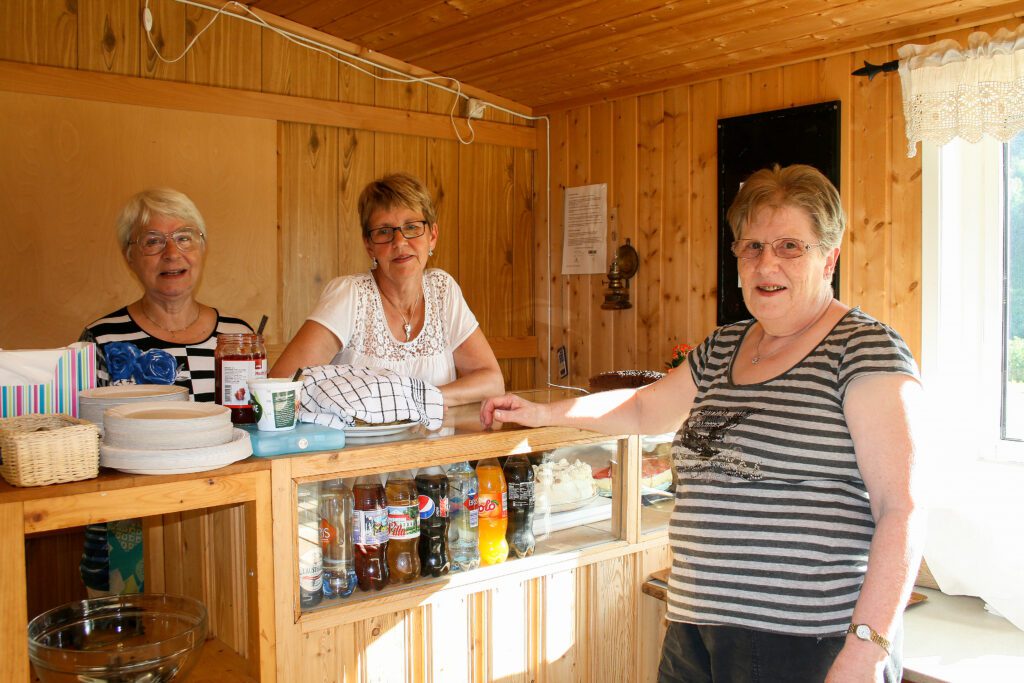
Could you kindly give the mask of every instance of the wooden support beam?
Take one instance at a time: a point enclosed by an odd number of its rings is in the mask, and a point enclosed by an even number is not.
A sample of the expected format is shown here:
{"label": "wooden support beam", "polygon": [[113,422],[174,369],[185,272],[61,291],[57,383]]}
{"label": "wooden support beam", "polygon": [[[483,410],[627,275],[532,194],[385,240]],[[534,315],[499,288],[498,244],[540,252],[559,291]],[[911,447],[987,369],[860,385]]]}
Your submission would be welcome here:
{"label": "wooden support beam", "polygon": [[[5,91],[180,110],[268,119],[444,139],[458,139],[450,116],[315,99],[257,92],[26,64],[0,60],[0,91]],[[478,120],[473,123],[475,142],[532,149],[536,149],[537,137],[533,128]],[[462,138],[470,136],[465,121],[456,118]]]}

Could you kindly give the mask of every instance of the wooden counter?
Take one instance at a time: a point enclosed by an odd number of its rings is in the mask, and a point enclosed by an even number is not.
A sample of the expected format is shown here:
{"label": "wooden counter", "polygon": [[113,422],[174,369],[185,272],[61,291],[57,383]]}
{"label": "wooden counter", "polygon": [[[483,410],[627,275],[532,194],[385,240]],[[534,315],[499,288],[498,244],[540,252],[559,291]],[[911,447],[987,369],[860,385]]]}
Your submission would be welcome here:
{"label": "wooden counter", "polygon": [[[235,681],[390,680],[653,680],[657,662],[634,635],[642,631],[659,640],[660,618],[645,607],[639,590],[646,576],[670,563],[662,512],[640,512],[640,438],[620,437],[615,468],[615,497],[610,518],[558,532],[539,540],[535,556],[436,579],[425,579],[370,595],[362,593],[301,613],[297,593],[297,487],[302,483],[439,464],[617,441],[614,437],[565,428],[481,430],[475,405],[451,409],[439,434],[407,433],[394,440],[348,444],[340,451],[250,459],[210,472],[169,476],[134,476],[103,470],[96,480],[18,490],[0,482],[0,542],[7,551],[0,561],[0,607],[7,618],[0,627],[0,681],[28,680],[24,535],[134,516],[144,517],[146,533],[147,591],[185,592],[204,601],[210,610],[213,636],[191,680]],[[205,528],[199,553],[183,540],[186,524]],[[162,575],[178,562],[188,566],[184,580]],[[190,514],[189,520],[167,523],[174,513]],[[239,593],[237,601],[221,594],[232,589]],[[223,516],[238,511],[240,524]],[[223,523],[221,531],[211,527],[214,519]]]}

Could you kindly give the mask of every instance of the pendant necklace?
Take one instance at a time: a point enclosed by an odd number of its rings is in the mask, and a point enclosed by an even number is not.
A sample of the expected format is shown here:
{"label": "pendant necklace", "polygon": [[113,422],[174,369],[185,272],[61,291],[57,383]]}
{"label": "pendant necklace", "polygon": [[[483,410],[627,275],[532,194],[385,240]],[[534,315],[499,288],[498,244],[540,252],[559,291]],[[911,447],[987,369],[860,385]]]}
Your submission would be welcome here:
{"label": "pendant necklace", "polygon": [[762,324],[762,337],[759,339],[755,348],[755,353],[751,360],[751,364],[756,365],[763,359],[770,359],[776,355],[788,346],[797,338],[819,321],[829,309],[833,300],[830,298],[826,305],[818,315],[805,326],[796,332],[784,337],[788,340],[781,346],[770,353],[762,356],[760,350],[761,343],[764,341],[766,335],[763,330]]}
{"label": "pendant necklace", "polygon": [[[405,341],[409,342],[411,338],[412,324],[399,307],[381,290],[379,290],[384,299],[388,301],[399,314],[403,321],[403,330],[405,334]],[[411,314],[415,316],[415,309],[419,302],[418,298],[411,310]]]}
{"label": "pendant necklace", "polygon": [[165,327],[157,322],[150,316],[146,312],[144,303],[140,301],[139,309],[144,318],[160,330],[172,334],[176,334],[187,330],[193,326],[200,317],[202,310],[201,306],[196,303],[196,314],[188,324],[183,327],[176,329],[170,329]]}

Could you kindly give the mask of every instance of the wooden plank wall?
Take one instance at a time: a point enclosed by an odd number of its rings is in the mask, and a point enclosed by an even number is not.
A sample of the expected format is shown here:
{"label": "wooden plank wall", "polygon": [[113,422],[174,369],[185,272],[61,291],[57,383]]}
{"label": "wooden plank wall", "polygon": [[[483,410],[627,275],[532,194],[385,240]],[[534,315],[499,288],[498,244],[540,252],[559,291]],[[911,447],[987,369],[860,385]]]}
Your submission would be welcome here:
{"label": "wooden plank wall", "polygon": [[[420,133],[411,118],[407,134],[286,121],[287,107],[276,125],[276,167],[259,170],[276,178],[277,192],[259,201],[277,209],[265,232],[254,235],[243,222],[213,226],[218,249],[260,241],[267,244],[259,263],[244,274],[249,282],[266,281],[259,296],[236,296],[240,288],[224,270],[209,262],[199,299],[255,323],[263,313],[269,314],[268,341],[274,352],[287,342],[311,308],[324,284],[334,276],[365,270],[368,265],[355,212],[356,199],[365,183],[389,171],[404,170],[422,177],[438,201],[441,236],[433,264],[453,273],[488,337],[534,335],[534,150],[496,144],[465,144]],[[69,4],[58,0],[7,0],[0,4],[0,60],[131,77],[295,97],[299,120],[322,101],[327,119],[331,102],[373,106],[394,124],[394,110],[448,115],[453,96],[425,86],[374,80],[255,25],[222,18],[200,37],[193,50],[172,65],[157,60],[140,25],[141,0],[89,0]],[[76,203],[106,208],[85,251],[61,262],[62,279],[14,289],[39,270],[40,259],[29,254],[3,260],[0,291],[19,291],[17,305],[0,306],[0,347],[19,348],[59,345],[74,339],[85,323],[139,296],[110,237],[119,206],[130,193],[159,182],[161,168],[178,168],[170,158],[149,160],[148,174],[121,173],[113,183],[86,158],[76,160],[78,176],[94,178],[82,192],[60,196],[61,211],[74,213]],[[153,39],[165,56],[175,57],[210,20],[212,12],[166,0],[150,0],[154,21]],[[37,195],[10,194],[0,206],[0,222],[6,234],[17,234],[28,218],[42,212]],[[501,361],[508,385],[517,389],[533,386],[534,359]],[[218,195],[227,206],[245,196],[227,183],[198,204],[205,216],[215,215]],[[233,157],[244,163],[245,139],[216,152],[229,171]],[[61,281],[95,281],[97,272],[109,273],[104,281],[118,279],[100,292],[92,287],[65,288]],[[485,124],[533,125],[495,109],[486,110]],[[40,161],[39,175],[46,177],[46,166],[68,170],[68,160],[55,153]],[[131,121],[131,106],[107,105]],[[62,314],[48,318],[31,312],[53,310],[59,304]],[[181,108],[167,96],[168,116]],[[62,105],[74,109],[83,101],[71,98]],[[125,157],[134,158],[138,151],[125,149]]]}
{"label": "wooden plank wall", "polygon": [[[890,324],[904,336],[919,359],[921,338],[920,301],[920,156],[907,160],[899,78],[894,74],[870,80],[849,75],[866,60],[877,64],[896,58],[899,43],[551,113],[552,223],[550,242],[539,241],[538,343],[552,354],[563,344],[569,353],[569,384],[583,387],[594,373],[622,369],[663,369],[674,344],[699,342],[716,327],[717,197],[716,119],[830,100],[841,100],[841,193],[850,223],[842,247],[841,299]],[[598,182],[608,182],[610,211],[617,219],[609,222],[609,242],[618,245],[628,237],[639,252],[642,266],[629,291],[635,308],[624,311],[600,310],[604,275],[561,276],[562,188]],[[971,30],[991,32],[1017,22],[1000,22],[941,35],[964,44]],[[548,380],[543,362],[538,368],[538,382]],[[548,305],[553,309],[551,329],[546,319]],[[538,167],[538,187],[546,181]]]}

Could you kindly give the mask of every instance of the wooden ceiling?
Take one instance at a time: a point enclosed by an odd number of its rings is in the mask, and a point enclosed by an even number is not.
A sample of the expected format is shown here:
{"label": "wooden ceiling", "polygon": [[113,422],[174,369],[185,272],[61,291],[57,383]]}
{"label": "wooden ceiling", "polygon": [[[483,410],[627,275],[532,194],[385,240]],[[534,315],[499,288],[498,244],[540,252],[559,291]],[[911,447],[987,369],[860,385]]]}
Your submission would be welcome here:
{"label": "wooden ceiling", "polygon": [[542,111],[741,72],[940,33],[959,27],[1006,19],[1024,13],[1024,3],[987,0],[350,0],[251,0],[248,5],[398,59]]}

